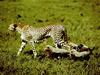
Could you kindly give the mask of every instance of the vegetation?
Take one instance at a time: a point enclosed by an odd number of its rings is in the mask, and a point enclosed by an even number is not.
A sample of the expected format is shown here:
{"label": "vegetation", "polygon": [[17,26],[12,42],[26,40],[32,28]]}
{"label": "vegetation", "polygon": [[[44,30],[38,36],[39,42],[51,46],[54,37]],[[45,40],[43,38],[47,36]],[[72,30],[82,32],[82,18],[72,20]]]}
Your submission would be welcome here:
{"label": "vegetation", "polygon": [[[98,0],[0,0],[0,75],[46,75],[100,75],[100,22],[100,1]],[[31,49],[31,48],[28,44],[24,51],[19,57],[16,57],[17,52],[20,46],[21,41],[19,37],[21,36],[18,33],[14,32],[9,32],[8,29],[9,24],[13,23],[11,22],[22,22],[22,23],[31,25],[35,27],[39,27],[53,24],[63,24],[67,30],[69,32],[67,32],[70,38],[70,40],[76,43],[83,43],[90,47],[95,47],[92,54],[90,55],[90,59],[88,60],[78,60],[76,61],[70,60],[67,58],[63,58],[58,60],[56,59],[51,59],[47,58],[39,59],[39,57],[38,57],[35,59],[32,58],[32,55],[30,55],[24,54],[24,52]],[[49,44],[53,45],[51,39],[48,39],[48,41],[36,45],[36,47],[37,51],[40,55],[44,47],[44,45]]]}

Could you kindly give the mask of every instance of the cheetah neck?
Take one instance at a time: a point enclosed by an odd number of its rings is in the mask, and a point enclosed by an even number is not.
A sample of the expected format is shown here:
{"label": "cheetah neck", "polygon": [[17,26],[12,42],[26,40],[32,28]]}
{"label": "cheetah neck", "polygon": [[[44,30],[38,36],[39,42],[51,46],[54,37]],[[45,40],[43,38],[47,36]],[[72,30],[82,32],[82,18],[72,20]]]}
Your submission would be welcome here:
{"label": "cheetah neck", "polygon": [[23,32],[23,28],[25,28],[25,25],[19,24],[18,24],[16,28],[16,31],[21,34]]}

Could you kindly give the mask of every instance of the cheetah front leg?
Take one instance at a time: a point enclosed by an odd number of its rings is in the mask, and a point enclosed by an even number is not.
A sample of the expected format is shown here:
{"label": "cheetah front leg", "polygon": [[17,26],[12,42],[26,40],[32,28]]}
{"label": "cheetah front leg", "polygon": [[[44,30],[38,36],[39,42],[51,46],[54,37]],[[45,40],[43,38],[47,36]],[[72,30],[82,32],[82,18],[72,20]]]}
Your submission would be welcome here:
{"label": "cheetah front leg", "polygon": [[21,47],[20,47],[18,52],[17,55],[18,57],[19,55],[25,47],[25,46],[27,43],[27,41],[23,40],[22,39]]}

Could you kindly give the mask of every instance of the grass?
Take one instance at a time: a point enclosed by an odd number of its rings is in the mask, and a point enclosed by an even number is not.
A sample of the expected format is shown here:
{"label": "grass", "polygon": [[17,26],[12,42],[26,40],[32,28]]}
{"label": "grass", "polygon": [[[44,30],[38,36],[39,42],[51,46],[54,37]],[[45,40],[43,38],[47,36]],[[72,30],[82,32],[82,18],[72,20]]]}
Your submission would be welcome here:
{"label": "grass", "polygon": [[[0,0],[0,75],[46,75],[100,75],[100,22],[100,1],[98,0]],[[67,58],[59,59],[60,60],[45,58],[40,60],[39,58],[33,59],[31,55],[26,55],[22,53],[21,54],[19,57],[16,57],[17,52],[21,42],[19,34],[14,32],[9,32],[8,29],[9,24],[13,23],[11,22],[21,22],[27,24],[29,24],[35,27],[39,27],[44,26],[51,24],[63,24],[67,30],[71,41],[75,42],[76,43],[83,43],[90,47],[95,47],[95,50],[94,50],[92,55],[90,55],[90,59],[88,61],[84,60],[80,61],[81,60],[74,61]],[[37,44],[36,47],[38,53],[41,53],[43,48],[44,48],[44,45],[48,44],[53,45],[53,44],[50,38],[47,42],[44,42],[40,44]],[[31,48],[28,44],[24,51],[31,49]],[[20,18],[18,17],[19,15],[20,17]]]}

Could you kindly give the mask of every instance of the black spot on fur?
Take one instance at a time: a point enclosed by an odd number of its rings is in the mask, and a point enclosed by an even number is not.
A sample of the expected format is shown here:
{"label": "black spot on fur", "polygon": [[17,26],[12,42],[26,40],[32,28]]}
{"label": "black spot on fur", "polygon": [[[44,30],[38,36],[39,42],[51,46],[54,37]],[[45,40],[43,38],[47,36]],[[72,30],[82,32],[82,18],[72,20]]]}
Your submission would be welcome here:
{"label": "black spot on fur", "polygon": [[59,48],[61,48],[61,44],[58,43],[57,46]]}
{"label": "black spot on fur", "polygon": [[79,49],[83,47],[83,44],[79,44],[78,47]]}
{"label": "black spot on fur", "polygon": [[27,41],[26,40],[22,40],[22,42],[27,43]]}

